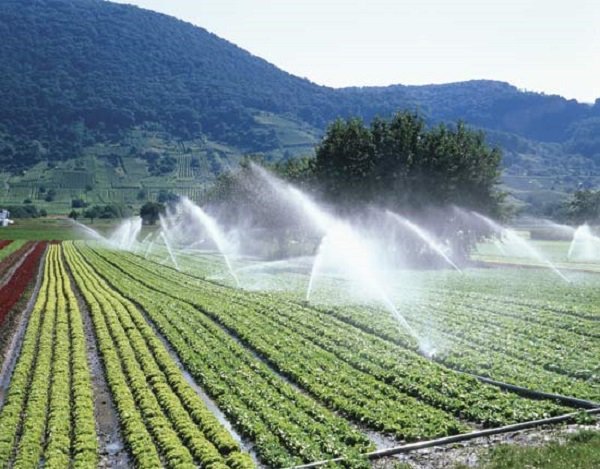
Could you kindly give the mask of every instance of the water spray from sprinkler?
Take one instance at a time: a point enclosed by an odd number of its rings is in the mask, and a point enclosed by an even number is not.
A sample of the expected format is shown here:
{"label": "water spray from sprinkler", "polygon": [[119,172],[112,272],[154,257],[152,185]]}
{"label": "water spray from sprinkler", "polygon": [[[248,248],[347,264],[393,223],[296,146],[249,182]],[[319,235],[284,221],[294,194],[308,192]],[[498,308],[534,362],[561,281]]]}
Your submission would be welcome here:
{"label": "water spray from sprinkler", "polygon": [[351,280],[359,284],[370,294],[371,298],[384,305],[387,310],[393,315],[399,325],[415,339],[420,344],[422,340],[398,310],[383,287],[383,282],[380,276],[381,269],[376,266],[372,250],[367,240],[362,237],[357,230],[348,223],[329,214],[307,195],[293,186],[278,179],[259,166],[252,165],[253,171],[277,192],[278,196],[285,200],[313,225],[315,229],[321,233],[322,237],[313,266],[307,289],[307,302],[315,288],[315,279],[322,274],[323,268],[330,263]]}
{"label": "water spray from sprinkler", "polygon": [[455,264],[445,252],[443,246],[441,246],[434,236],[421,227],[407,219],[389,210],[386,210],[386,214],[398,223],[408,229],[426,243],[428,247],[442,258],[448,264],[457,271],[462,273],[461,269]]}
{"label": "water spray from sprinkler", "polygon": [[502,237],[502,242],[506,245],[516,246],[527,253],[528,257],[533,258],[544,264],[563,280],[568,283],[571,283],[569,279],[549,260],[546,258],[536,249],[521,236],[513,230],[503,226],[483,215],[473,211],[471,213],[476,217],[488,225],[494,232]]}
{"label": "water spray from sprinkler", "polygon": [[169,233],[168,224],[165,218],[161,215],[159,219],[161,228],[160,235],[166,247],[171,260],[175,268],[179,271],[179,267],[174,251],[172,247],[170,238]]}
{"label": "water spray from sprinkler", "polygon": [[594,235],[589,225],[583,224],[574,231],[573,238],[568,251],[568,259],[572,260],[588,262],[596,262],[600,261],[600,237]]}
{"label": "water spray from sprinkler", "polygon": [[206,213],[202,208],[195,204],[187,198],[182,198],[180,203],[182,210],[186,211],[196,221],[202,225],[222,256],[226,264],[227,268],[237,287],[240,288],[240,283],[238,278],[234,271],[230,257],[233,249],[226,236],[217,223],[215,219]]}

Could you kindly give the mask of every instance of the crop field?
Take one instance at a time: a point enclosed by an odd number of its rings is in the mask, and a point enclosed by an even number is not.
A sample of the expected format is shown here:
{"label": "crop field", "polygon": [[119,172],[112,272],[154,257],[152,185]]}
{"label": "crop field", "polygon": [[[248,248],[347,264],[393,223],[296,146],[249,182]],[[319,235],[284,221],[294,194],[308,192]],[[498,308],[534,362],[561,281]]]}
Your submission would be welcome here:
{"label": "crop field", "polygon": [[[11,242],[4,249],[0,249],[0,260],[6,255],[22,245],[25,241],[52,240],[60,240],[83,239],[83,232],[75,230],[73,221],[67,218],[37,218],[35,219],[16,219],[9,229],[0,229],[0,242]],[[108,233],[114,230],[118,223],[114,220],[109,219],[105,220],[95,220],[91,226],[97,231],[101,233]]]}
{"label": "crop field", "polygon": [[323,278],[310,303],[305,298],[307,275],[295,264],[258,269],[253,259],[237,259],[235,283],[220,255],[179,250],[175,269],[165,248],[124,251],[85,241],[42,242],[19,240],[0,243],[0,467],[115,467],[289,467],[341,457],[344,467],[368,467],[370,462],[361,455],[386,448],[570,414],[600,403],[600,296],[598,273],[579,271],[569,272],[570,285],[541,269],[492,268],[472,267],[460,272],[446,270],[398,272],[394,280],[392,303],[416,334],[408,333],[389,310],[375,304],[339,300],[344,294],[337,277]]}
{"label": "crop field", "polygon": [[[546,241],[538,240],[529,242],[543,258],[551,261],[559,269],[600,272],[600,266],[597,262],[575,261],[568,259],[569,248],[571,243],[567,241]],[[533,258],[525,253],[515,252],[502,252],[495,246],[489,243],[484,243],[479,245],[477,251],[473,256],[474,259],[484,262],[499,264],[511,264],[535,267],[545,267],[544,263],[545,261]]]}

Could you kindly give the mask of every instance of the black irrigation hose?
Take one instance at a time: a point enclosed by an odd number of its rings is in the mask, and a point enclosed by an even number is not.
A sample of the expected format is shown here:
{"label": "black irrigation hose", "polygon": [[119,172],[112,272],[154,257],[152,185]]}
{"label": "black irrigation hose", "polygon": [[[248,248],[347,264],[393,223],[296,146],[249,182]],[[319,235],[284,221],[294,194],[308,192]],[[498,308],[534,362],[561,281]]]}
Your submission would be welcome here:
{"label": "black irrigation hose", "polygon": [[588,400],[557,394],[538,391],[523,387],[491,379],[483,376],[460,370],[448,366],[441,360],[421,354],[420,355],[439,364],[445,368],[460,374],[466,375],[474,378],[481,382],[498,387],[504,390],[512,392],[527,397],[535,399],[545,399],[554,400],[570,407],[589,409],[595,409],[600,408],[600,403]]}
{"label": "black irrigation hose", "polygon": [[523,387],[495,380],[479,375],[449,367],[443,361],[432,357],[423,356],[454,372],[472,377],[483,383],[495,386],[508,391],[527,397],[535,399],[545,399],[554,400],[570,407],[589,409],[595,409],[600,408],[600,403],[588,400],[557,394],[538,391]]}
{"label": "black irrigation hose", "polygon": [[519,386],[497,381],[471,373],[454,370],[460,373],[470,376],[484,383],[498,387],[504,390],[510,391],[526,397],[537,399],[548,399],[557,401],[567,406],[586,409],[596,409],[600,408],[600,403],[563,395],[538,391],[533,390]]}
{"label": "black irrigation hose", "polygon": [[[435,446],[441,446],[471,440],[477,438],[523,430],[543,425],[555,424],[573,420],[582,414],[593,415],[600,414],[600,408],[595,408],[548,418],[519,423],[496,428],[476,431],[464,434],[450,436],[421,442],[413,443],[391,448],[365,453],[363,456],[371,460]],[[329,464],[344,461],[345,457],[339,457],[333,459],[318,461],[303,465],[294,466],[294,469],[304,469],[320,467]]]}
{"label": "black irrigation hose", "polygon": [[[493,380],[482,376],[450,368],[455,372],[472,377],[481,382],[527,397],[537,399],[551,399],[568,406],[582,408],[587,410],[541,419],[463,434],[450,436],[426,441],[413,443],[387,449],[379,450],[362,455],[370,460],[435,446],[441,446],[473,439],[532,428],[537,426],[560,423],[572,420],[583,413],[590,415],[600,414],[600,403],[568,396],[532,390],[527,388]],[[293,467],[297,469],[314,468],[337,462],[344,461],[344,456],[333,459],[320,461]],[[437,363],[444,364],[434,359]]]}
{"label": "black irrigation hose", "polygon": [[451,367],[447,365],[441,360],[434,356],[428,356],[422,353],[418,354],[454,372],[472,377],[483,383],[495,386],[507,391],[513,392],[523,396],[535,399],[545,399],[554,400],[570,407],[589,409],[595,409],[600,408],[600,403],[588,400],[557,394],[538,391],[523,387],[495,380],[479,375]]}

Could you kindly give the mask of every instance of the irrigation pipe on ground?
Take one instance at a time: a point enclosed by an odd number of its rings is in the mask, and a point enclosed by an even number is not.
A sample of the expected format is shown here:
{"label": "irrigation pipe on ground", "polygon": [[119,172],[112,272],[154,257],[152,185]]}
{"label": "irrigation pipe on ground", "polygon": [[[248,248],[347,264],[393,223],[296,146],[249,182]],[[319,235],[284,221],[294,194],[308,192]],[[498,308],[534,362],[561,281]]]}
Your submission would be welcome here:
{"label": "irrigation pipe on ground", "polygon": [[596,409],[600,408],[600,403],[563,395],[532,390],[531,389],[494,380],[478,375],[457,370],[453,371],[470,376],[486,384],[492,385],[501,388],[501,389],[513,392],[523,396],[538,399],[543,399],[554,400],[571,407],[575,407],[587,409]]}
{"label": "irrigation pipe on ground", "polygon": [[[589,415],[600,414],[600,408],[595,408],[548,418],[514,424],[496,428],[476,431],[469,433],[451,436],[420,442],[413,443],[376,451],[365,453],[363,456],[371,460],[435,446],[441,446],[470,440],[472,439],[523,430],[539,426],[560,423],[573,420],[583,413]],[[345,457],[339,457],[333,459],[318,461],[303,465],[294,466],[294,469],[304,469],[320,467],[329,464],[344,461]]]}

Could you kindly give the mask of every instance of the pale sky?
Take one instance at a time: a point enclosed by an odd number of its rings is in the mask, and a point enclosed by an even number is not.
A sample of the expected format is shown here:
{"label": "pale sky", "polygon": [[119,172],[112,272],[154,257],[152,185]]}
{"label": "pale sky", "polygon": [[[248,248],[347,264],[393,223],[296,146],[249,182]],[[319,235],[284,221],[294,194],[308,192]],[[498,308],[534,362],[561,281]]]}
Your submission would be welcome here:
{"label": "pale sky", "polygon": [[171,15],[202,27],[291,73],[317,83],[334,87],[370,85],[443,83],[473,79],[493,79],[507,81],[523,89],[561,95],[588,103],[600,97],[600,0],[303,0],[116,0]]}

